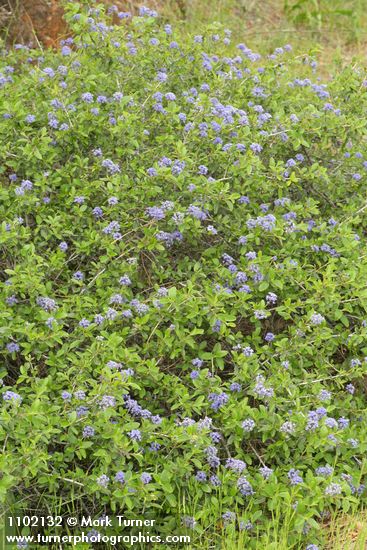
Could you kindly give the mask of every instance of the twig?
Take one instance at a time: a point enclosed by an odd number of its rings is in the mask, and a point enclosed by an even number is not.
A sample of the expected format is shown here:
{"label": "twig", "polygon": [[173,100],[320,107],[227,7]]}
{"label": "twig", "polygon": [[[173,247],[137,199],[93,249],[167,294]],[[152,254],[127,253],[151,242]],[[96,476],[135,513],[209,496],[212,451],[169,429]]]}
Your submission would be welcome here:
{"label": "twig", "polygon": [[261,464],[265,467],[266,466],[261,457],[257,452],[255,448],[254,448],[252,444],[250,444],[250,446],[253,451],[259,460]]}

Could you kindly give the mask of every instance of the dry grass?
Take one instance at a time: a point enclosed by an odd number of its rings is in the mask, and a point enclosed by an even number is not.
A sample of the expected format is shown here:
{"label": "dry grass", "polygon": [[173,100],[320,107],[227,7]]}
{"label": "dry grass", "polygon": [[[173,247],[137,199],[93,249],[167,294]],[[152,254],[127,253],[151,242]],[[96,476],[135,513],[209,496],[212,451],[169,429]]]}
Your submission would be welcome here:
{"label": "dry grass", "polygon": [[325,526],[326,530],[326,535],[328,542],[324,550],[367,550],[367,511],[363,511],[355,515],[347,515],[349,514],[338,515],[331,520],[330,523]]}
{"label": "dry grass", "polygon": [[[232,30],[235,40],[245,42],[251,47],[258,48],[265,53],[270,52],[276,48],[290,42],[297,52],[317,52],[322,72],[326,75],[337,65],[349,64],[354,57],[365,59],[367,51],[367,33],[363,33],[361,40],[352,40],[349,30],[340,25],[336,28],[333,22],[326,19],[321,30],[304,26],[297,26],[290,22],[284,10],[284,0],[200,0],[100,0],[106,4],[114,4],[124,11],[136,11],[139,5],[147,5],[159,11],[163,17],[176,22],[184,32],[200,32],[204,25],[218,21]],[[0,26],[7,35],[10,42],[41,43],[47,46],[57,46],[60,39],[65,37],[67,30],[62,19],[62,0],[0,0],[0,6],[6,6],[7,15],[12,11],[9,32],[6,33],[9,17],[0,22]]]}
{"label": "dry grass", "polygon": [[[273,51],[275,47],[290,43],[297,52],[317,52],[321,71],[325,75],[330,74],[336,66],[349,65],[354,58],[358,58],[361,62],[365,62],[367,51],[367,33],[363,33],[358,39],[352,37],[351,30],[344,22],[337,26],[333,20],[325,18],[321,31],[314,27],[296,25],[290,22],[284,10],[284,0],[217,0],[146,0],[146,4],[159,10],[162,15],[182,23],[183,29],[199,33],[204,25],[218,21],[232,30],[234,39],[246,43],[249,47],[258,48],[265,53]],[[367,16],[365,12],[363,23],[367,27]]]}

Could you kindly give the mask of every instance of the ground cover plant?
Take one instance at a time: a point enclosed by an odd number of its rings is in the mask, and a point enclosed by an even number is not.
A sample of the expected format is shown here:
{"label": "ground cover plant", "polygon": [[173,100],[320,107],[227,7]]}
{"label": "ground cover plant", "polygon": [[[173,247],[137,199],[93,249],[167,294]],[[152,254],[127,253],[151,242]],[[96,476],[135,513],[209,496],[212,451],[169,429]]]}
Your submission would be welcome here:
{"label": "ground cover plant", "polygon": [[280,548],[278,533],[284,531],[285,548],[323,548],[321,525],[336,511],[346,512],[362,507],[365,498],[367,319],[365,219],[367,81],[364,72],[353,65],[324,84],[318,76],[316,60],[294,54],[287,44],[268,55],[255,52],[242,43],[232,43],[230,31],[214,24],[201,34],[185,40],[152,9],[142,8],[139,16],[71,2],[66,5],[68,22],[74,36],[65,41],[60,52],[30,50],[23,45],[2,52],[0,75],[1,227],[1,428],[0,489],[4,509],[16,513],[31,511],[39,515],[81,513],[97,517],[122,511],[128,517],[154,518],[159,535],[190,533],[193,548]]}

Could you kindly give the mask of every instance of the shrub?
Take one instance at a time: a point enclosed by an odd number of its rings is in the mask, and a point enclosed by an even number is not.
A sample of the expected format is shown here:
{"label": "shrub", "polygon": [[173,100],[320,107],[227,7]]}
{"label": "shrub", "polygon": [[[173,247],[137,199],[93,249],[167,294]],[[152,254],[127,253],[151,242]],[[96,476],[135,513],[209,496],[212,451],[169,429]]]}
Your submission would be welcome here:
{"label": "shrub", "polygon": [[[213,27],[200,36],[184,40],[147,8],[135,18],[69,3],[67,17],[74,34],[58,53],[18,47],[3,52],[1,75],[1,180],[2,324],[1,333],[2,423],[1,496],[12,510],[37,510],[40,515],[65,514],[72,509],[98,517],[102,512],[155,519],[159,534],[191,532],[198,548],[230,536],[250,549],[281,523],[289,525],[289,547],[317,542],[319,524],[335,507],[348,511],[363,499],[366,449],[365,380],[367,348],[365,227],[363,186],[366,179],[366,81],[359,70],[351,66],[324,85],[318,80],[316,63],[307,56],[294,58],[288,45],[262,57],[242,44],[232,46],[229,31]],[[111,26],[111,16],[122,22]]]}

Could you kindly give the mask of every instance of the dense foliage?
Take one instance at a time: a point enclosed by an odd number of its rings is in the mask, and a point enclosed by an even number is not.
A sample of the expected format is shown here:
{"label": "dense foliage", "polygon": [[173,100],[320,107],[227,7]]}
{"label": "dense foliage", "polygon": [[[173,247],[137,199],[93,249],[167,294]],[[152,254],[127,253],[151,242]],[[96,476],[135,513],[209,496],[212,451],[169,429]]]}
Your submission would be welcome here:
{"label": "dense foliage", "polygon": [[129,517],[155,518],[159,533],[192,533],[194,547],[240,539],[243,548],[261,548],[261,538],[281,524],[289,524],[289,548],[316,548],[321,522],[335,508],[351,509],[363,501],[367,443],[366,416],[367,256],[365,252],[366,110],[367,83],[358,68],[349,68],[324,85],[318,80],[316,62],[307,56],[294,58],[289,45],[261,56],[243,45],[231,44],[230,32],[214,26],[203,35],[184,40],[147,8],[136,18],[100,8],[88,11],[72,1],[67,16],[74,34],[57,53],[17,47],[2,54],[0,73],[1,227],[1,432],[0,484],[2,500],[11,508],[65,514],[72,509],[97,516],[122,510]]}

